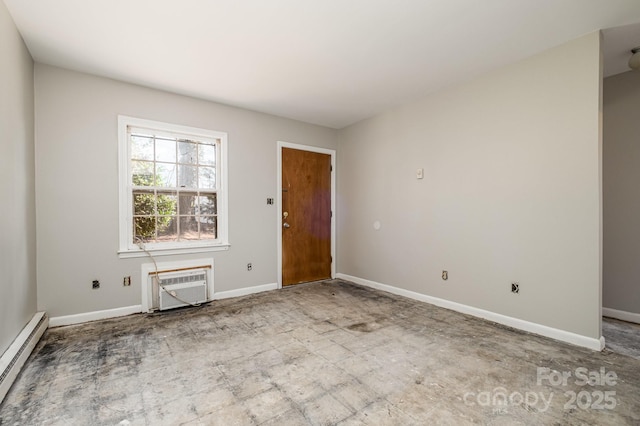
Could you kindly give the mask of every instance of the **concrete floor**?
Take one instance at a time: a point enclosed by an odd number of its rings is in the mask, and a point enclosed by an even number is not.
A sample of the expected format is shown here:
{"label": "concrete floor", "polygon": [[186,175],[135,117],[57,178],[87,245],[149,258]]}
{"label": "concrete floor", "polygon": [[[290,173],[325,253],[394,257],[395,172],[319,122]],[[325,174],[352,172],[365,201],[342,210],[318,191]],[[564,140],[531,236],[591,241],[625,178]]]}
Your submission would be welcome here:
{"label": "concrete floor", "polygon": [[[640,360],[606,350],[599,353],[514,330],[437,307],[340,281],[330,281],[215,302],[207,306],[157,314],[141,315],[48,330],[0,408],[0,424],[5,425],[235,425],[355,425],[494,424],[498,425],[537,424],[640,425]],[[593,385],[584,384],[583,374],[591,375]]]}
{"label": "concrete floor", "polygon": [[640,360],[640,324],[627,322],[605,317],[602,324],[602,332],[605,339],[606,347],[614,352],[635,358]]}

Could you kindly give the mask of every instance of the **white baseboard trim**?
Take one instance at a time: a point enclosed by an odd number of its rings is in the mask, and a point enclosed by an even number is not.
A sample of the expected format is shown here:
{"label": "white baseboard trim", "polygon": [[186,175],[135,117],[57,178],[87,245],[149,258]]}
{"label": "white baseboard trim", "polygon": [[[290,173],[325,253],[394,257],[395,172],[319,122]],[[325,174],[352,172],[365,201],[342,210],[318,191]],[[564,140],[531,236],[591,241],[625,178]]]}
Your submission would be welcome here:
{"label": "white baseboard trim", "polygon": [[49,323],[45,312],[37,312],[19,334],[13,342],[0,358],[0,403],[2,402],[18,374],[29,356],[47,328]]}
{"label": "white baseboard trim", "polygon": [[278,283],[271,283],[267,284],[249,287],[233,290],[219,292],[215,292],[213,296],[212,300],[217,300],[236,297],[267,291],[274,290],[278,288]]}
{"label": "white baseboard trim", "polygon": [[93,321],[119,317],[142,312],[142,306],[140,305],[131,306],[83,313],[56,317],[52,317],[49,322],[49,327],[56,327],[77,324]]}
{"label": "white baseboard trim", "polygon": [[[83,313],[64,316],[52,317],[49,321],[49,327],[56,327],[83,323],[93,321],[125,316],[136,313],[143,313],[142,305],[135,305],[126,307],[97,311]],[[211,300],[217,300],[247,295],[255,293],[278,289],[277,283],[268,284],[227,291],[219,292],[215,292]]]}
{"label": "white baseboard trim", "polygon": [[451,301],[418,293],[388,285],[340,273],[335,277],[362,285],[431,304],[448,309],[481,318],[518,329],[576,345],[597,351],[604,349],[604,337],[597,339],[584,336],[570,332],[515,318]]}
{"label": "white baseboard trim", "polygon": [[629,322],[640,324],[640,314],[608,308],[602,307],[602,314],[603,316],[617,319]]}

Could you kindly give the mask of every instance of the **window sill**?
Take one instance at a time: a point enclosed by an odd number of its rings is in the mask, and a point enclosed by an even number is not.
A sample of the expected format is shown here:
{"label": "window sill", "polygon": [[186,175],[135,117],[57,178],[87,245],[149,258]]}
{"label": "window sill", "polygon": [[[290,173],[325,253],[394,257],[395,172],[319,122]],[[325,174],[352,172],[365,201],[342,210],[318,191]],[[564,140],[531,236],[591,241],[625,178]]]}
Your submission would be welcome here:
{"label": "window sill", "polygon": [[[154,256],[160,256],[175,255],[190,254],[208,252],[226,251],[230,249],[230,244],[226,243],[213,246],[188,247],[180,248],[167,248],[163,249],[155,248],[149,248],[146,250]],[[146,257],[149,255],[146,252],[140,249],[132,249],[128,250],[121,250],[117,252],[120,259]]]}

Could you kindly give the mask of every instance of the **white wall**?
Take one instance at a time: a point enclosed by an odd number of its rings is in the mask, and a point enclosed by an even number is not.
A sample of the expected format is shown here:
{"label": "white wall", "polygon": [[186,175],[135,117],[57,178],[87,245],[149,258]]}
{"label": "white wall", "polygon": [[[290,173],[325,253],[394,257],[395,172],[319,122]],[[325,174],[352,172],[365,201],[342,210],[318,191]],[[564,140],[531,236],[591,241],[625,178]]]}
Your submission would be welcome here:
{"label": "white wall", "polygon": [[[118,235],[117,114],[228,132],[229,172],[229,251],[215,253],[215,292],[225,291],[277,282],[276,237],[276,206],[266,204],[266,197],[276,197],[276,144],[278,140],[336,149],[337,137],[335,130],[217,104],[36,63],[35,79],[38,255],[38,306],[52,317],[136,305],[140,304],[140,265],[149,259],[118,259]],[[202,255],[160,257],[159,261],[202,257]],[[132,276],[132,287],[122,287],[123,276]],[[100,290],[91,290],[92,279],[100,279]],[[253,262],[253,270],[248,272],[245,265]]]}
{"label": "white wall", "polygon": [[35,198],[34,191],[34,143],[33,62],[4,4],[0,1],[0,185],[1,214],[0,227],[0,355],[4,352],[36,312]]}
{"label": "white wall", "polygon": [[603,307],[640,315],[640,139],[638,135],[640,120],[640,72],[629,71],[604,80],[603,115],[603,162],[604,228],[603,293]]}
{"label": "white wall", "polygon": [[[592,338],[600,338],[600,147],[600,34],[593,33],[482,77],[354,125],[340,131],[338,227],[339,272]],[[510,282],[520,282],[520,295],[511,294]],[[416,180],[416,168],[425,168],[425,179]],[[449,281],[441,280],[441,270],[449,270]],[[373,229],[374,220],[382,223],[379,232]]]}

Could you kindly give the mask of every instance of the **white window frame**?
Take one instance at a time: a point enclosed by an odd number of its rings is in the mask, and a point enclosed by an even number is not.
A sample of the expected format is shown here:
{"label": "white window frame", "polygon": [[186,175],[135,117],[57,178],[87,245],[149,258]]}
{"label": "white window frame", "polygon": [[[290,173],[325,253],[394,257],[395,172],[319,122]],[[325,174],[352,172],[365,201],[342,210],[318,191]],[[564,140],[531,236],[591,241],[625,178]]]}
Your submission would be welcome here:
{"label": "white window frame", "polygon": [[133,242],[133,213],[131,176],[130,163],[131,151],[128,133],[128,127],[153,129],[162,132],[174,133],[209,139],[220,140],[217,152],[216,169],[217,201],[217,239],[213,241],[209,240],[157,243],[145,245],[145,249],[155,255],[167,255],[195,253],[228,250],[230,246],[228,239],[228,224],[227,133],[125,116],[119,114],[118,121],[119,190],[119,247],[118,254],[120,258],[140,257],[148,255],[138,245]]}

